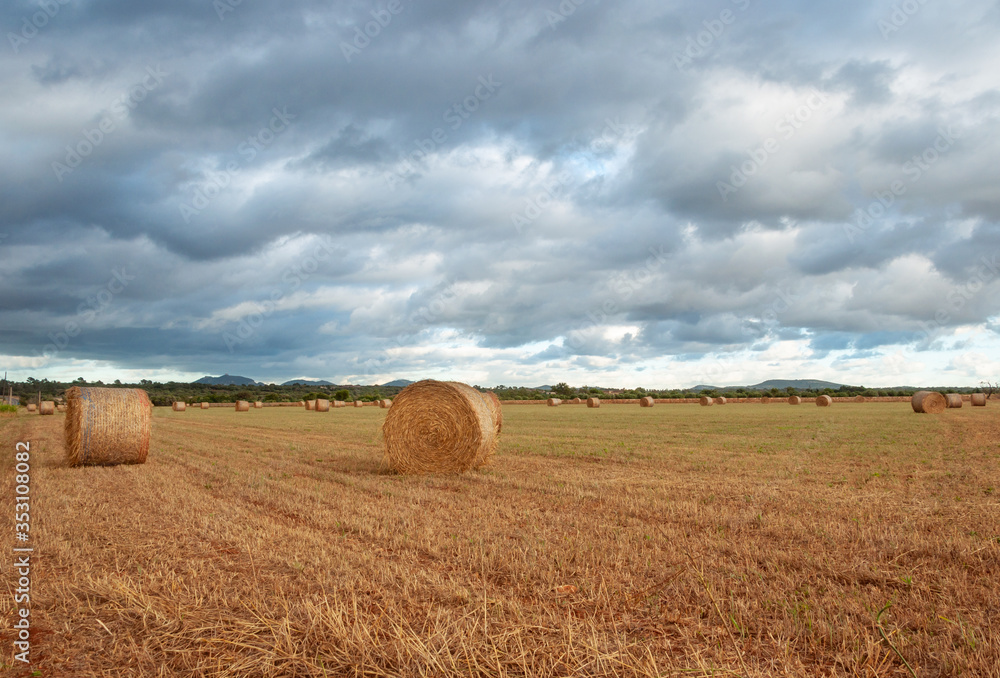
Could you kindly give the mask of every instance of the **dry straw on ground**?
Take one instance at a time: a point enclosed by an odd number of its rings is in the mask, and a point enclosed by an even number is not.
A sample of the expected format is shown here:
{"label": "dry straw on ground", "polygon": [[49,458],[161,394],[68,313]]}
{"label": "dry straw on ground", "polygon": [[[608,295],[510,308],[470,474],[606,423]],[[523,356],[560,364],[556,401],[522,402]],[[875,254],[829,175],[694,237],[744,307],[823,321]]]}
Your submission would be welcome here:
{"label": "dry straw on ground", "polygon": [[303,402],[305,402],[305,406],[306,410],[314,410],[316,406],[316,400],[307,400]]}
{"label": "dry straw on ground", "polygon": [[385,442],[385,463],[392,469],[400,473],[409,474],[462,472],[489,463],[498,445],[497,423],[488,397],[464,383],[424,380],[405,387],[397,396],[386,418],[382,429]]}
{"label": "dry straw on ground", "polygon": [[587,408],[599,408],[601,404],[600,398],[595,397],[591,397],[587,399]]}
{"label": "dry straw on ground", "polygon": [[654,399],[648,396],[639,400],[640,407],[652,407],[654,404]]}
{"label": "dry straw on ground", "polygon": [[971,405],[973,406],[986,407],[987,398],[985,393],[975,393],[971,395]]}
{"label": "dry straw on ground", "polygon": [[200,406],[202,410],[203,409],[209,409],[209,407],[210,407],[208,402],[202,402]]}
{"label": "dry straw on ground", "polygon": [[800,405],[803,399],[799,396],[790,396],[788,399],[788,403],[792,405]]}
{"label": "dry straw on ground", "polygon": [[27,411],[30,412],[36,412],[37,408],[36,404],[32,403],[29,403],[26,407]]}
{"label": "dry straw on ground", "polygon": [[67,414],[64,429],[67,460],[70,466],[85,465],[140,464],[145,462],[149,450],[152,412],[152,405],[145,391],[137,389],[74,387],[67,391]]}
{"label": "dry straw on ground", "polygon": [[918,391],[912,396],[911,405],[914,412],[921,413],[939,413],[944,412],[947,407],[947,402],[945,398],[941,393],[928,391]]}
{"label": "dry straw on ground", "polygon": [[248,401],[241,400],[236,402],[235,407],[235,412],[248,412],[250,408],[250,405]]}
{"label": "dry straw on ground", "polygon": [[182,412],[186,411],[186,402],[175,401],[172,405],[172,410],[178,412]]}
{"label": "dry straw on ground", "polygon": [[961,394],[951,393],[945,395],[946,401],[946,405],[948,409],[957,409],[963,407],[963,400]]}
{"label": "dry straw on ground", "polygon": [[54,401],[42,401],[40,405],[39,410],[40,415],[53,415],[55,411],[55,405]]}
{"label": "dry straw on ground", "polygon": [[558,406],[562,403],[561,399],[555,398],[549,398],[547,401],[547,406],[552,407]]}
{"label": "dry straw on ground", "polygon": [[702,396],[699,401],[701,406],[711,406],[715,404],[713,398],[706,396]]}
{"label": "dry straw on ground", "polygon": [[317,399],[315,402],[315,411],[320,412],[329,412],[330,408],[330,401],[325,399]]}
{"label": "dry straw on ground", "polygon": [[828,407],[832,405],[832,400],[831,396],[827,395],[822,395],[816,398],[816,405],[820,407]]}

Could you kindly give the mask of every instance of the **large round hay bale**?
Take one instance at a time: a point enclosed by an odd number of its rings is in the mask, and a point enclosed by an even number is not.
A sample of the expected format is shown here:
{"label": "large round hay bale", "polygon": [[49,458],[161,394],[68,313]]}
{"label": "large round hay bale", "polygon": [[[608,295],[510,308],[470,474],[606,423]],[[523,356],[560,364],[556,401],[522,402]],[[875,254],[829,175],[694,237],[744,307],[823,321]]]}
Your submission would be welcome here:
{"label": "large round hay bale", "polygon": [[152,405],[145,391],[138,389],[83,387],[73,387],[67,391],[67,412],[64,430],[67,460],[70,466],[87,465],[139,464],[145,462],[149,449],[151,429]]}
{"label": "large round hay bale", "polygon": [[354,406],[357,407],[363,407],[364,403],[361,401],[354,401]]}
{"label": "large round hay bale", "polygon": [[238,400],[235,405],[235,412],[249,412],[250,406],[249,401]]}
{"label": "large round hay bale", "polygon": [[945,395],[946,401],[946,407],[949,409],[957,409],[963,407],[963,402],[961,394],[951,393]]}
{"label": "large round hay bale", "polygon": [[591,397],[587,399],[587,408],[598,408],[601,406],[601,402],[599,398],[595,397]]}
{"label": "large round hay bale", "polygon": [[330,401],[326,399],[317,399],[315,402],[315,411],[320,412],[329,412],[330,408]]}
{"label": "large round hay bale", "polygon": [[641,398],[639,402],[640,407],[652,407],[654,404],[654,399],[648,395],[647,397]]}
{"label": "large round hay bale", "polygon": [[855,402],[859,402],[862,403],[866,402],[866,398],[862,395],[859,395],[855,397]]}
{"label": "large round hay bale", "polygon": [[425,380],[409,385],[400,391],[386,416],[382,429],[385,442],[385,463],[398,473],[415,474],[438,472],[461,472],[486,464],[494,454],[498,443],[497,426],[488,396],[462,383]]}
{"label": "large round hay bale", "polygon": [[560,405],[562,403],[561,399],[555,398],[549,398],[547,401],[547,406],[551,407],[555,407]]}
{"label": "large round hay bale", "polygon": [[200,404],[200,408],[203,409],[209,409],[210,407],[209,403],[207,402],[203,402]]}
{"label": "large round hay bale", "polygon": [[928,391],[918,391],[911,397],[911,405],[914,412],[921,413],[942,413],[947,407],[947,402],[945,398],[941,393]]}
{"label": "large round hay bale", "polygon": [[308,410],[315,410],[317,400],[316,402],[315,398],[314,400],[308,400],[304,401],[305,403],[305,409]]}
{"label": "large round hay bale", "polygon": [[54,401],[42,401],[39,407],[39,415],[54,415],[55,411],[55,405]]}
{"label": "large round hay bale", "polygon": [[701,406],[705,407],[706,406],[710,406],[714,405],[714,398],[706,396],[702,396],[699,401]]}
{"label": "large round hay bale", "polygon": [[788,403],[791,405],[800,405],[803,399],[799,396],[790,396],[788,399]]}
{"label": "large round hay bale", "polygon": [[719,405],[723,405],[727,404],[728,401],[726,397],[724,397],[720,396],[720,397],[715,398],[715,403]]}
{"label": "large round hay bale", "polygon": [[493,391],[488,391],[483,394],[486,398],[491,410],[496,426],[496,433],[499,434],[502,429],[503,418],[502,409],[502,405],[497,395]]}
{"label": "large round hay bale", "polygon": [[816,405],[820,407],[828,407],[832,405],[833,401],[830,395],[821,395],[816,398]]}
{"label": "large round hay bale", "polygon": [[256,401],[252,404],[255,409],[259,409],[263,408],[263,402],[261,401]]}
{"label": "large round hay bale", "polygon": [[970,400],[972,406],[981,407],[985,407],[987,403],[987,397],[985,393],[972,393]]}
{"label": "large round hay bale", "polygon": [[182,412],[186,411],[186,402],[174,401],[172,405],[172,410],[178,412]]}
{"label": "large round hay bale", "polygon": [[29,403],[26,407],[27,411],[30,412],[36,412],[37,410],[37,405],[33,403]]}

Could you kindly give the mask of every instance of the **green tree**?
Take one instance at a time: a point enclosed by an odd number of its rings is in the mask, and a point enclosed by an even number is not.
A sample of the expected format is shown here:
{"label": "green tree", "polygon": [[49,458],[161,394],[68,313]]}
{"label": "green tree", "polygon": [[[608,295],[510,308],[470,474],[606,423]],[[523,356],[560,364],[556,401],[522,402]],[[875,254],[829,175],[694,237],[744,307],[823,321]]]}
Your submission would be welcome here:
{"label": "green tree", "polygon": [[348,401],[350,398],[350,392],[346,389],[340,389],[334,393],[334,399],[338,401]]}
{"label": "green tree", "polygon": [[575,391],[564,382],[560,382],[552,387],[552,391],[556,394],[565,397],[571,396]]}

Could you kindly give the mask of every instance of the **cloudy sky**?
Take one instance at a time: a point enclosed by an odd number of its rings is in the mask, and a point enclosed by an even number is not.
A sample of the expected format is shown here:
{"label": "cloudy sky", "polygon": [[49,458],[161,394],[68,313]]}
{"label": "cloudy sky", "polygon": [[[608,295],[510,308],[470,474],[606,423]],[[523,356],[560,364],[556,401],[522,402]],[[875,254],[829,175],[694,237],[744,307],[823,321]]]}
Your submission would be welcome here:
{"label": "cloudy sky", "polygon": [[393,378],[449,378],[487,385],[587,384],[658,387],[752,383],[769,378],[816,378],[863,385],[968,385],[1000,377],[1000,40],[1000,4],[992,0],[833,2],[726,0],[703,2],[567,0],[242,0],[13,0],[1,4],[0,90],[0,366],[17,378],[190,379],[227,372],[270,382],[308,376],[343,383],[380,383]]}

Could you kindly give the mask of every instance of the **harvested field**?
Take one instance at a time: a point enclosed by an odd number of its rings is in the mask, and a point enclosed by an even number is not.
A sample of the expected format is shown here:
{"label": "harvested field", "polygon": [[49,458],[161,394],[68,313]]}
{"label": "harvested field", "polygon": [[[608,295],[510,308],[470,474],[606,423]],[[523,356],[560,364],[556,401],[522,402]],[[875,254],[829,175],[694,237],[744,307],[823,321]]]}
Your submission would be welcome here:
{"label": "harvested field", "polygon": [[[301,408],[265,408],[248,418],[228,406],[190,415],[155,407],[149,460],[142,466],[65,468],[61,416],[0,419],[0,445],[31,441],[32,666],[6,675],[251,677],[332,676],[907,676],[908,671],[878,629],[921,676],[1000,676],[997,573],[1000,569],[1000,416],[997,408],[956,408],[934,417],[914,416],[909,403],[869,403],[850,407],[629,407],[575,408],[505,407],[501,445],[492,466],[461,475],[399,476],[382,470],[379,430],[388,411],[375,407],[317,417]],[[2,456],[4,496],[14,497],[14,455]],[[14,511],[4,511],[0,530],[12,536]],[[0,615],[12,619],[12,595],[3,595]],[[10,663],[11,629],[0,631]]]}

